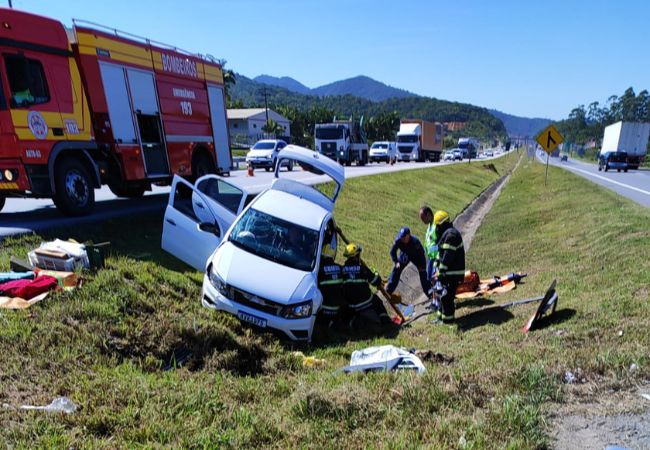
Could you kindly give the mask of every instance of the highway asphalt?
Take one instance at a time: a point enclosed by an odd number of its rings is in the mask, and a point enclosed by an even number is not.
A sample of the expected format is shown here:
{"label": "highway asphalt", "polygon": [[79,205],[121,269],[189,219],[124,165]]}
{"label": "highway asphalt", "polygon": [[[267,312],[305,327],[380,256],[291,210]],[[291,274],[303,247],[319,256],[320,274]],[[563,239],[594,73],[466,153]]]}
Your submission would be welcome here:
{"label": "highway asphalt", "polygon": [[[57,210],[50,199],[31,199],[7,198],[5,207],[0,213],[0,239],[7,236],[55,228],[71,227],[83,224],[100,222],[113,217],[144,213],[162,213],[168,200],[169,187],[153,187],[153,192],[147,192],[142,199],[120,199],[113,195],[106,185],[105,186],[95,191],[96,201],[95,211],[89,216],[78,218],[66,217]],[[455,163],[450,162],[430,163],[400,162],[392,166],[385,163],[372,163],[362,167],[345,167],[346,178],[351,178],[398,171],[418,169]],[[273,173],[259,169],[254,172],[254,177],[248,177],[245,170],[232,171],[230,179],[236,184],[245,186],[254,191],[261,191],[273,182]],[[310,184],[314,184],[328,180],[323,176],[316,176],[310,173],[297,170],[287,174],[284,169],[282,175]],[[491,158],[483,158],[475,161],[484,161]],[[467,160],[455,164],[467,163]]]}
{"label": "highway asphalt", "polygon": [[[630,170],[626,173],[622,171],[610,170],[607,172],[599,171],[596,163],[589,163],[569,158],[567,161],[560,161],[560,158],[549,158],[549,164],[570,171],[591,181],[614,191],[630,199],[647,208],[650,208],[650,171],[646,170]],[[536,155],[539,162],[546,163],[546,156],[539,153]]]}

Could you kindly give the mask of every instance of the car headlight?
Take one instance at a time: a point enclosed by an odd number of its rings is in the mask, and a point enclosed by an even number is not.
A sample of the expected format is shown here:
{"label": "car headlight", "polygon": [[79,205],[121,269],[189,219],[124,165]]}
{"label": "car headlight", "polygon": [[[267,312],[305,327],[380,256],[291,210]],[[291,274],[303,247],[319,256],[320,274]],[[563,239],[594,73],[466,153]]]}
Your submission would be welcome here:
{"label": "car headlight", "polygon": [[340,154],[341,156],[345,154],[344,153],[343,151],[340,151]]}
{"label": "car headlight", "polygon": [[268,154],[270,155],[266,155],[266,159],[272,159],[272,155]]}
{"label": "car headlight", "polygon": [[207,271],[210,282],[215,289],[223,296],[227,298],[232,298],[232,290],[222,278],[217,274],[213,270],[212,266],[209,266]]}
{"label": "car headlight", "polygon": [[313,304],[312,300],[310,300],[305,302],[284,307],[281,312],[281,317],[288,319],[296,319],[305,318],[311,316],[312,312]]}

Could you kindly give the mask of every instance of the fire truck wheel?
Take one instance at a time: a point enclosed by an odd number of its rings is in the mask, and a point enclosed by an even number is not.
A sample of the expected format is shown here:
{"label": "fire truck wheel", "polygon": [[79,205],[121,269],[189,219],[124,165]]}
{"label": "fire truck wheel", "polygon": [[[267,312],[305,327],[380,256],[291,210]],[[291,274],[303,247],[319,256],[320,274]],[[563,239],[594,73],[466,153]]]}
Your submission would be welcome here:
{"label": "fire truck wheel", "polygon": [[82,163],[77,158],[66,158],[57,164],[55,171],[55,181],[56,193],[53,199],[57,208],[67,215],[74,216],[80,216],[89,214],[94,209],[95,197],[94,188],[89,173]]}
{"label": "fire truck wheel", "polygon": [[4,197],[0,197],[0,211],[2,210],[5,204],[6,198]]}
{"label": "fire truck wheel", "polygon": [[211,157],[203,153],[199,153],[194,157],[192,171],[195,180],[205,175],[210,174],[216,174],[217,172],[215,165]]}

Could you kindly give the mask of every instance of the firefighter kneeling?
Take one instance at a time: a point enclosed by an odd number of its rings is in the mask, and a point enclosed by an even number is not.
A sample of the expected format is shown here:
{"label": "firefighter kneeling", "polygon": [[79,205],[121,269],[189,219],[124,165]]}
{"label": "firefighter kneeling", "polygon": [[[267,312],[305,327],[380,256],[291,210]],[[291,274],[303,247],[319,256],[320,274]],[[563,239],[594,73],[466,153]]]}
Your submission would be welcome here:
{"label": "firefighter kneeling", "polygon": [[344,303],[343,284],[342,265],[335,263],[336,252],[328,243],[322,248],[321,260],[318,277],[318,283],[323,299],[322,305],[317,316],[317,323],[327,328],[332,328],[339,325],[341,308]]}
{"label": "firefighter kneeling", "polygon": [[385,327],[391,328],[395,327],[380,298],[372,292],[370,285],[377,287],[382,283],[381,276],[361,262],[360,255],[363,248],[359,245],[351,243],[346,246],[344,253],[346,260],[343,266],[343,291],[346,305],[345,318],[349,327],[353,329],[362,326],[363,318],[368,316],[368,313],[374,313],[378,322]]}

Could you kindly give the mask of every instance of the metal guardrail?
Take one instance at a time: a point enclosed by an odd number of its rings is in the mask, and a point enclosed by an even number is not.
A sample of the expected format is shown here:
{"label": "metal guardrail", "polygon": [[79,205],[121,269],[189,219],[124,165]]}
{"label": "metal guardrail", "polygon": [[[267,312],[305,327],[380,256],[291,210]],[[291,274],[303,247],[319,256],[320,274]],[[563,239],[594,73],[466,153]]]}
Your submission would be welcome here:
{"label": "metal guardrail", "polygon": [[232,160],[232,169],[237,170],[238,170],[242,167],[239,166],[243,163],[245,164],[245,157],[233,157]]}

